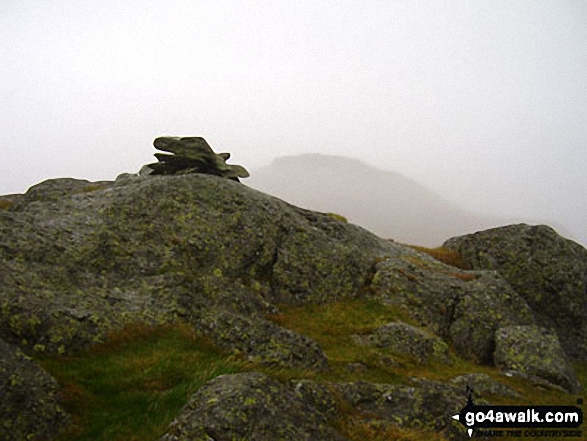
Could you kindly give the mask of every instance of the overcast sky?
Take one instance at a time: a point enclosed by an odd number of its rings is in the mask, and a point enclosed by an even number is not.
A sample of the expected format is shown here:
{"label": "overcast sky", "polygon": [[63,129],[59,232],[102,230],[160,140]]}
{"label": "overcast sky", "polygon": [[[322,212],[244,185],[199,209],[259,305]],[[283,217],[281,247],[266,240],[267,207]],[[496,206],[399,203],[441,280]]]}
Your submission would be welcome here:
{"label": "overcast sky", "polygon": [[413,178],[463,207],[482,213],[530,217],[566,226],[580,242],[587,243],[587,2],[580,0],[397,1],[389,0],[265,0],[139,0],[1,0],[0,13],[0,194],[20,192],[47,178],[70,176],[93,180],[114,179],[118,173],[135,171],[153,160],[152,140],[160,135],[204,136],[215,150],[232,152],[234,162],[253,170],[279,156],[310,152],[346,155]]}

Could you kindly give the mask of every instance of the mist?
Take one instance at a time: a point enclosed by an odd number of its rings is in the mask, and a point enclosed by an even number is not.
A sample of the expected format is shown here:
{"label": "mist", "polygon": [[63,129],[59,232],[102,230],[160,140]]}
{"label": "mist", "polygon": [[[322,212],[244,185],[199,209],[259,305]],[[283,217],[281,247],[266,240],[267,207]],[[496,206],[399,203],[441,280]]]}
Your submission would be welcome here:
{"label": "mist", "polygon": [[113,179],[122,172],[136,172],[144,164],[154,162],[152,140],[159,136],[203,136],[215,150],[232,152],[231,162],[247,167],[252,173],[279,157],[308,153],[345,156],[407,176],[464,209],[484,215],[527,218],[563,226],[575,240],[587,245],[587,207],[582,198],[587,194],[587,4],[582,1],[368,1],[279,2],[254,0],[164,1],[22,1],[4,0],[0,7],[0,194],[21,192],[43,180],[62,176],[96,180]]}

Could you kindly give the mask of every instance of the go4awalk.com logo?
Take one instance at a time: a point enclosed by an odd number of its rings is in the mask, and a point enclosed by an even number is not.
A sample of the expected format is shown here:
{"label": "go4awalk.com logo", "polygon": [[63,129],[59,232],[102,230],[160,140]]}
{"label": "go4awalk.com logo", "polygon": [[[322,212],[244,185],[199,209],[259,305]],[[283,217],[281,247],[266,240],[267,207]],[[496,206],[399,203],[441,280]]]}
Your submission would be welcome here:
{"label": "go4awalk.com logo", "polygon": [[[475,405],[472,398],[473,390],[467,386],[468,403],[458,414],[451,417],[465,426],[470,437],[474,436],[487,437],[531,437],[536,438],[567,439],[577,437],[582,439],[583,434],[580,428],[583,422],[583,413],[581,407],[573,406],[509,406]],[[584,403],[580,398],[577,402],[578,406]]]}

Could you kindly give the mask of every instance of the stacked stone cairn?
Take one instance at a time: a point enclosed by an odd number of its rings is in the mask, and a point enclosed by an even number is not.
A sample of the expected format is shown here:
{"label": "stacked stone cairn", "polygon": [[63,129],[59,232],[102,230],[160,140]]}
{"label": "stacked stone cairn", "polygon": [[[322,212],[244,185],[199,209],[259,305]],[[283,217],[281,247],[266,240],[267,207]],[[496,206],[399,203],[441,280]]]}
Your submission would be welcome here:
{"label": "stacked stone cairn", "polygon": [[250,177],[248,172],[243,166],[225,164],[230,157],[230,153],[215,153],[203,137],[159,137],[154,140],[155,149],[170,153],[158,153],[154,155],[159,162],[145,166],[140,174],[161,175],[170,175],[196,173],[210,174],[239,182],[239,178]]}

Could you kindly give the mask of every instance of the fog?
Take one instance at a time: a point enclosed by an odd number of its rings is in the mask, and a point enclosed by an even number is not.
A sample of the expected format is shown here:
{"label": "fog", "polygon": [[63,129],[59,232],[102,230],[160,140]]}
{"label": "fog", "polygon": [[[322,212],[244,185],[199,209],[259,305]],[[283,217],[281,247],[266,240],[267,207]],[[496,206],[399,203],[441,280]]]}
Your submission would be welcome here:
{"label": "fog", "polygon": [[528,218],[564,226],[575,239],[587,245],[587,171],[587,3],[581,0],[451,1],[274,1],[246,0],[166,1],[2,0],[0,8],[0,194],[20,192],[45,179],[66,176],[93,180],[114,179],[119,173],[137,171],[143,164],[154,162],[152,140],[161,135],[204,136],[215,150],[232,152],[231,162],[254,170],[281,156],[309,153],[341,155],[408,176],[468,210],[491,215]]}

